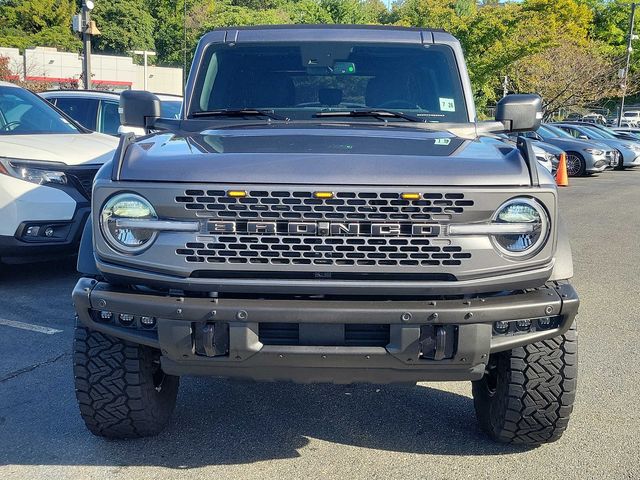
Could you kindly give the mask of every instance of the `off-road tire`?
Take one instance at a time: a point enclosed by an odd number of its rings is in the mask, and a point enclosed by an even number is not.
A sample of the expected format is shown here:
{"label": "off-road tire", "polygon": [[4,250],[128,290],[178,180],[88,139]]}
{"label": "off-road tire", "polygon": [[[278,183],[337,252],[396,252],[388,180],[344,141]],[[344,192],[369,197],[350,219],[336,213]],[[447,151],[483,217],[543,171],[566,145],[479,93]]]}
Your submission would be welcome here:
{"label": "off-road tire", "polygon": [[505,443],[536,445],[555,441],[559,439],[567,427],[575,398],[577,382],[577,332],[575,321],[571,328],[563,335],[492,355],[489,362],[487,374],[480,380],[473,382],[472,388],[476,414],[480,427],[494,440]]}
{"label": "off-road tire", "polygon": [[155,435],[159,433],[168,422],[175,406],[179,382],[179,377],[164,374],[160,368],[158,351],[149,347],[132,343],[77,325],[75,330],[74,349],[74,371],[76,396],[79,404],[81,415],[88,429],[95,435],[110,438],[134,438]]}

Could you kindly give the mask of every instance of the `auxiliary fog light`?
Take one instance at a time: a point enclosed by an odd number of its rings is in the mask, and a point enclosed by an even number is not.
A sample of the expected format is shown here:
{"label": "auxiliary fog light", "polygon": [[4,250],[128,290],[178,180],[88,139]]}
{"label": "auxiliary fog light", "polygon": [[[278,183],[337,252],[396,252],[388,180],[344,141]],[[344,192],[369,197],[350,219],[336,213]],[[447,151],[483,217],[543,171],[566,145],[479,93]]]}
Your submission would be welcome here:
{"label": "auxiliary fog light", "polygon": [[132,324],[135,318],[134,315],[130,314],[122,313],[123,314],[119,314],[119,322],[123,325],[127,326]]}
{"label": "auxiliary fog light", "polygon": [[497,321],[496,323],[495,321],[493,328],[495,332],[495,333],[502,334],[506,333],[509,329],[509,322],[503,321]]}
{"label": "auxiliary fog light", "polygon": [[551,317],[542,317],[544,318],[540,318],[536,321],[538,322],[538,327],[541,329],[547,329],[551,328],[553,322]]}
{"label": "auxiliary fog light", "polygon": [[530,329],[531,325],[531,320],[527,319],[517,320],[516,325],[517,329],[521,331],[527,331]]}
{"label": "auxiliary fog light", "polygon": [[100,311],[100,319],[101,321],[108,322],[112,320],[113,316],[113,312],[109,311],[106,311],[102,310],[104,311]]}
{"label": "auxiliary fog light", "polygon": [[146,328],[150,328],[154,327],[156,323],[156,319],[155,317],[147,316],[141,316],[140,318],[140,322],[142,326]]}

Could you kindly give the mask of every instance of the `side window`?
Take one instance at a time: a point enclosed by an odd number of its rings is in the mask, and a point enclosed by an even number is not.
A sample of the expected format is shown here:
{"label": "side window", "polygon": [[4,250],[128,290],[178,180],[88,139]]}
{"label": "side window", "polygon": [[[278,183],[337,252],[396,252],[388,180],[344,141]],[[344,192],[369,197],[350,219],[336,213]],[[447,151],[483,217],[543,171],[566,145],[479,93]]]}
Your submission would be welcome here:
{"label": "side window", "polygon": [[101,102],[100,111],[98,119],[98,127],[97,131],[111,135],[117,135],[120,124],[120,120],[118,110],[118,103],[104,100]]}
{"label": "side window", "polygon": [[96,119],[98,107],[98,100],[87,98],[57,98],[56,106],[83,126],[91,130],[96,130]]}
{"label": "side window", "polygon": [[580,134],[578,131],[572,128],[568,127],[559,127],[563,130],[568,133],[575,138],[577,138]]}

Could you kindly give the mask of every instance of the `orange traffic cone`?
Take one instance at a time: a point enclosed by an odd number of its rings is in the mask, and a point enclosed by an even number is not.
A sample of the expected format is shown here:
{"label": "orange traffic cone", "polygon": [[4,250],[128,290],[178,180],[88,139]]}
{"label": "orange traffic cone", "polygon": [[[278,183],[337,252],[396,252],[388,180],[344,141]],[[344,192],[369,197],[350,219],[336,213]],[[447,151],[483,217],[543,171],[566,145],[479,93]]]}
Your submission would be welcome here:
{"label": "orange traffic cone", "polygon": [[566,153],[561,153],[560,158],[556,174],[556,182],[558,186],[569,186],[568,177],[566,159]]}

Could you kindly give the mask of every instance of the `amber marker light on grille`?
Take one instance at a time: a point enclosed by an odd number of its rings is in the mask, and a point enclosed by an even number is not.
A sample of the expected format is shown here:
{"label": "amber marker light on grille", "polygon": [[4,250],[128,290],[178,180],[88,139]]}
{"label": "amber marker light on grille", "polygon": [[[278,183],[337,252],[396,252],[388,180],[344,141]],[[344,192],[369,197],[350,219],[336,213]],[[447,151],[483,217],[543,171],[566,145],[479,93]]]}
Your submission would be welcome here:
{"label": "amber marker light on grille", "polygon": [[418,193],[412,193],[406,192],[408,193],[403,193],[401,194],[401,198],[407,200],[419,200],[421,197],[422,196]]}
{"label": "amber marker light on grille", "polygon": [[314,192],[314,194],[315,198],[324,199],[329,199],[334,197],[334,193],[332,192],[328,192],[321,191],[317,192]]}
{"label": "amber marker light on grille", "polygon": [[247,192],[245,191],[235,190],[231,190],[227,192],[227,195],[230,197],[238,198],[247,196]]}

